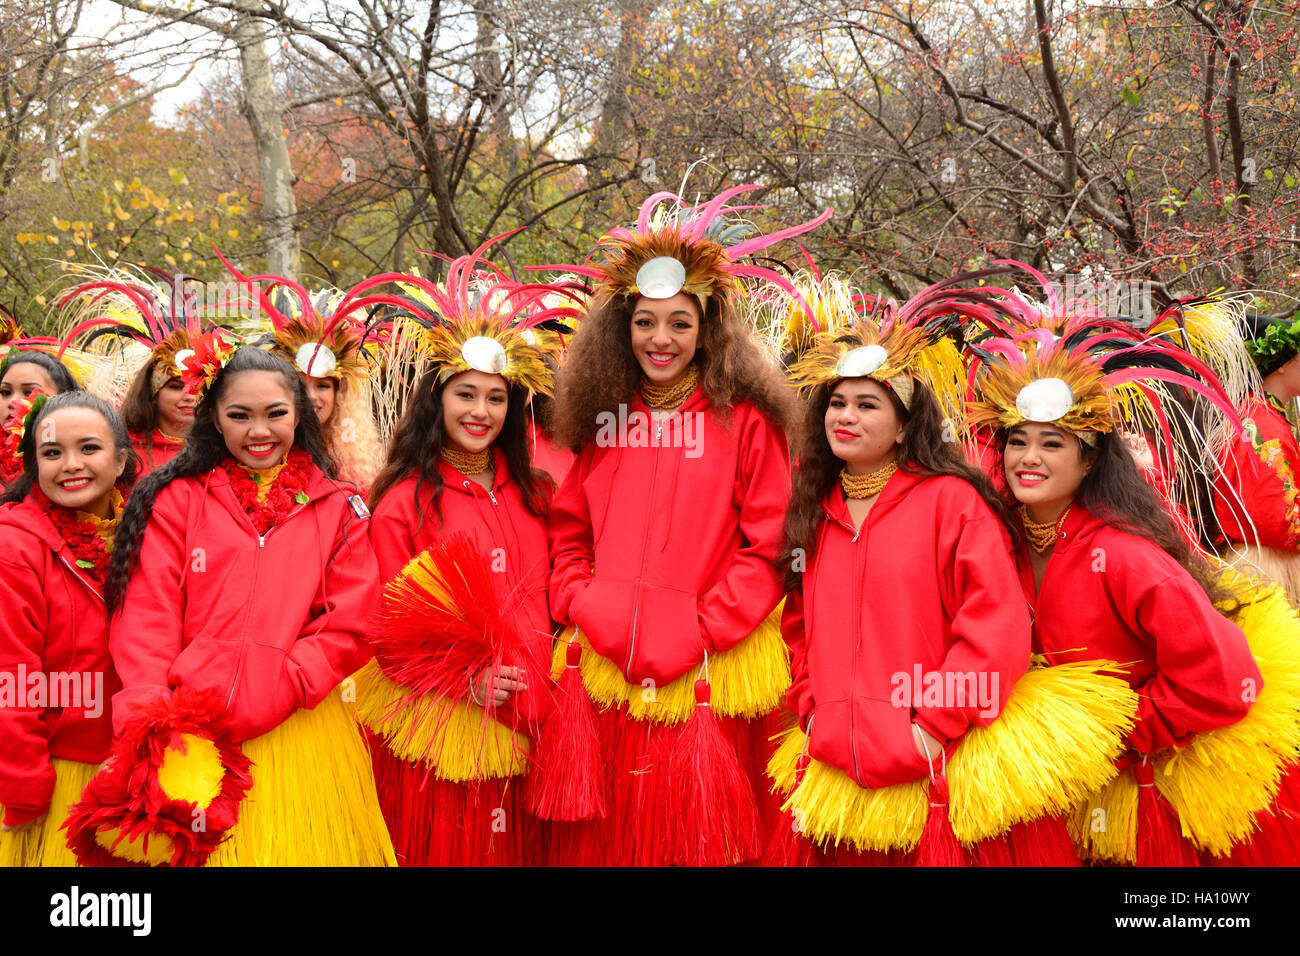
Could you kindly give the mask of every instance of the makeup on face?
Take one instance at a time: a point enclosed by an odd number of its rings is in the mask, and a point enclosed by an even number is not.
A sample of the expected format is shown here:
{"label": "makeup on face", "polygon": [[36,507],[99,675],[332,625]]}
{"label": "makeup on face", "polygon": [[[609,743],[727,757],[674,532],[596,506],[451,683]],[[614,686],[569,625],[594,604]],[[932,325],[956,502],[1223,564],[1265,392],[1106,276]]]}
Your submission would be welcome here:
{"label": "makeup on face", "polygon": [[680,292],[668,298],[654,299],[644,296],[636,299],[631,320],[631,342],[634,355],[645,377],[658,385],[671,385],[680,380],[693,360],[698,347],[699,337],[700,312],[695,299],[685,292]]}
{"label": "makeup on face", "polygon": [[492,445],[503,428],[507,413],[509,395],[506,380],[500,375],[475,371],[467,371],[458,374],[448,381],[442,392],[442,400],[444,439],[450,445],[459,450],[472,453],[480,452]]}
{"label": "makeup on face", "polygon": [[215,424],[233,458],[246,467],[257,469],[269,468],[280,463],[293,445],[297,419],[293,403],[294,397],[279,374],[271,371],[251,370],[238,373],[230,379],[215,411]]}

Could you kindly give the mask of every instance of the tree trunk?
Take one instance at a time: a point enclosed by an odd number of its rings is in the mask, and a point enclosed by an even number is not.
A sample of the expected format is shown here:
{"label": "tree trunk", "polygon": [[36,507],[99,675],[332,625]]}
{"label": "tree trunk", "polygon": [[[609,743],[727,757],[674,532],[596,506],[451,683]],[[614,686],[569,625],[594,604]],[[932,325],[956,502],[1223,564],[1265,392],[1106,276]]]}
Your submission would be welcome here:
{"label": "tree trunk", "polygon": [[256,150],[263,198],[262,216],[265,228],[268,271],[297,281],[300,270],[300,247],[297,229],[297,211],[293,188],[293,172],[281,117],[281,108],[274,91],[270,60],[266,44],[266,28],[262,20],[240,13],[235,22],[234,35],[239,47],[243,90],[242,112],[249,124]]}

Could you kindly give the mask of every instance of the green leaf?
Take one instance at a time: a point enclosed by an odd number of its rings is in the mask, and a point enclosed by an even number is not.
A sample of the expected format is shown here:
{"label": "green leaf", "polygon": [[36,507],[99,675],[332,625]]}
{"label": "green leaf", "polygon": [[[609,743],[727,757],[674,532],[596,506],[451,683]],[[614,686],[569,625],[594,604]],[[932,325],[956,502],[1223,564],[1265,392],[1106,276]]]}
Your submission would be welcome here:
{"label": "green leaf", "polygon": [[1284,178],[1284,184],[1289,188],[1294,187],[1296,181],[1294,177],[1288,174]]}
{"label": "green leaf", "polygon": [[1135,87],[1128,87],[1122,93],[1122,99],[1127,105],[1133,108],[1137,108],[1140,103],[1140,93]]}
{"label": "green leaf", "polygon": [[1270,180],[1274,179],[1274,174],[1271,169],[1267,169],[1263,172],[1266,179]]}
{"label": "green leaf", "polygon": [[304,492],[300,492],[295,495],[295,501],[299,504],[305,504],[309,502],[309,496]]}
{"label": "green leaf", "polygon": [[75,562],[78,567],[85,569],[91,569],[95,567],[94,562],[83,559],[79,559]]}

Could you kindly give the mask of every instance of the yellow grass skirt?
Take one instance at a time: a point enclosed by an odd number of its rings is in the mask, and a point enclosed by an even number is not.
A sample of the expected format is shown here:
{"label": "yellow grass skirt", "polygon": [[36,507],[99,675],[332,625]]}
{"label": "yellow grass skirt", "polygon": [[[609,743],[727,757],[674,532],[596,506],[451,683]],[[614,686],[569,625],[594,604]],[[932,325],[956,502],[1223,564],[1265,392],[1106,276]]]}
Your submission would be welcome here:
{"label": "yellow grass skirt", "polygon": [[98,768],[99,765],[54,758],[53,763],[56,779],[48,813],[34,824],[14,831],[0,831],[0,868],[19,867],[72,867],[77,865],[75,857],[67,845],[66,832],[60,828],[67,817],[70,806],[79,800],[85,787]]}
{"label": "yellow grass skirt", "polygon": [[396,866],[392,845],[378,802],[369,752],[347,704],[336,688],[314,710],[298,710],[279,727],[242,745],[252,764],[253,786],[240,807],[238,824],[208,860],[207,866]]}

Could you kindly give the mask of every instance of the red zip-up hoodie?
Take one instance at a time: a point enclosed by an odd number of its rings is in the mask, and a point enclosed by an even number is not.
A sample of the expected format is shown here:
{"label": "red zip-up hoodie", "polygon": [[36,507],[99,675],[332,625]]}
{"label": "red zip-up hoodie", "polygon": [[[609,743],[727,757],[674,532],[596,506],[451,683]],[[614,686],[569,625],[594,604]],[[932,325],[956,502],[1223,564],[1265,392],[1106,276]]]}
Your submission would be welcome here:
{"label": "red zip-up hoodie", "polygon": [[[8,683],[16,695],[14,701],[0,699],[0,805],[5,806],[4,825],[17,826],[45,814],[56,781],[52,758],[97,764],[107,757],[112,735],[110,700],[120,687],[109,657],[108,625],[102,595],[97,584],[76,567],[76,558],[42,508],[30,498],[0,510],[0,681]],[[38,673],[61,684],[58,702],[72,706],[33,707],[26,691]],[[82,706],[75,706],[78,688]]]}
{"label": "red zip-up hoodie", "polygon": [[141,466],[139,473],[140,478],[161,467],[177,455],[185,446],[185,441],[172,441],[156,429],[153,434],[152,448],[149,443],[149,436],[132,432],[130,436],[133,448],[140,460]]}
{"label": "red zip-up hoodie", "polygon": [[[910,726],[913,721],[944,743],[949,753],[972,723],[987,727],[1001,711],[1013,686],[1029,667],[1031,624],[1028,607],[1016,590],[1017,579],[1009,535],[1001,522],[969,482],[950,476],[926,477],[899,471],[887,482],[860,529],[855,531],[838,481],[824,500],[825,515],[800,589],[788,595],[781,628],[792,653],[792,684],[786,700],[808,734],[808,752],[813,758],[841,769],[864,788],[878,788],[927,777],[930,767]],[[926,696],[927,681],[941,690]]]}
{"label": "red zip-up hoodie", "polygon": [[114,701],[114,725],[119,732],[133,705],[182,686],[217,693],[224,702],[239,740],[254,738],[278,726],[298,708],[312,708],[370,657],[364,626],[380,591],[376,563],[369,541],[367,512],[351,486],[330,480],[313,463],[306,487],[307,500],[260,538],[240,504],[223,469],[174,480],[159,492],[140,545],[138,565],[127,588],[122,608],[111,623],[110,648],[124,688]]}
{"label": "red zip-up hoodie", "polygon": [[1241,408],[1244,434],[1231,441],[1223,457],[1223,473],[1217,480],[1214,491],[1216,515],[1225,536],[1232,541],[1287,550],[1300,549],[1300,507],[1295,469],[1300,468],[1300,450],[1288,422],[1263,397],[1251,397]]}
{"label": "red zip-up hoodie", "polygon": [[1036,588],[1026,552],[1020,555],[1022,591],[1035,608],[1035,645],[1052,663],[1104,659],[1127,665],[1124,675],[1140,696],[1136,725],[1129,738],[1132,749],[1148,755],[1183,741],[1188,735],[1231,725],[1243,717],[1250,705],[1245,689],[1257,696],[1263,682],[1245,638],[1239,628],[1217,611],[1193,577],[1156,544],[1107,524],[1076,501],[1070,508],[1043,576],[1041,588]]}
{"label": "red zip-up hoodie", "polygon": [[548,524],[552,562],[550,597],[554,619],[580,627],[594,650],[616,664],[631,683],[650,679],[662,687],[701,664],[705,652],[725,651],[749,636],[780,600],[782,588],[774,563],[781,545],[784,515],[790,496],[788,445],[782,430],[749,401],[733,406],[727,424],[718,421],[707,394],[698,386],[674,424],[651,430],[648,410],[637,394],[629,404],[625,424],[612,422],[581,451],[555,501]]}
{"label": "red zip-up hoodie", "polygon": [[[413,474],[392,487],[378,503],[371,522],[370,537],[378,562],[381,582],[391,581],[413,557],[438,544],[442,538],[459,533],[470,533],[505,575],[510,602],[518,602],[518,630],[526,648],[523,658],[505,662],[524,668],[528,689],[513,695],[507,704],[495,710],[494,716],[507,726],[515,726],[514,716],[522,717],[531,733],[542,713],[552,648],[552,626],[547,607],[549,567],[545,521],[527,510],[521,489],[512,481],[503,454],[494,447],[495,473],[491,492],[441,461],[438,466],[445,485],[440,499],[441,519],[431,506],[431,492],[427,484],[421,488],[419,506],[415,498],[416,478]],[[550,487],[539,482],[539,489],[550,499]]]}

